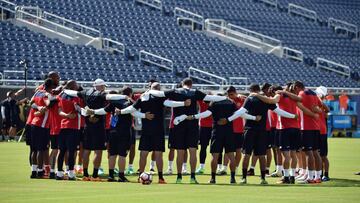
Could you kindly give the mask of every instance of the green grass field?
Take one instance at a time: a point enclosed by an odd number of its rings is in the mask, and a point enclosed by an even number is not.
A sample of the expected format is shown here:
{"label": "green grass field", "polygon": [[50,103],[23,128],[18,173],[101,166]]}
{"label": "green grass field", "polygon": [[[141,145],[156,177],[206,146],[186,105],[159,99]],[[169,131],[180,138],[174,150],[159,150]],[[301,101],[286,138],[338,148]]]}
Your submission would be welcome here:
{"label": "green grass field", "polygon": [[[197,176],[200,185],[183,184],[179,185],[174,184],[176,176],[166,176],[167,185],[158,185],[156,175],[154,179],[154,183],[150,185],[143,185],[136,183],[136,176],[128,177],[133,183],[120,183],[69,181],[30,179],[30,168],[28,164],[28,149],[24,143],[0,143],[0,202],[88,202],[134,202],[194,202],[198,203],[205,202],[278,202],[325,202],[329,203],[334,202],[338,203],[343,202],[349,203],[354,202],[360,202],[360,176],[353,175],[360,170],[360,139],[335,139],[329,139],[330,176],[332,181],[316,185],[294,185],[290,186],[276,185],[277,178],[268,178],[270,184],[266,186],[259,186],[259,177],[249,177],[247,186],[229,185],[229,176],[217,177],[218,185],[208,185],[209,175]],[[107,172],[107,162],[104,158],[102,166]],[[209,155],[207,161],[207,174],[209,171]],[[189,182],[189,177],[185,176],[183,182]],[[134,163],[137,170],[138,155]],[[164,164],[164,172],[168,166],[166,160]],[[237,180],[241,180],[238,175]]]}

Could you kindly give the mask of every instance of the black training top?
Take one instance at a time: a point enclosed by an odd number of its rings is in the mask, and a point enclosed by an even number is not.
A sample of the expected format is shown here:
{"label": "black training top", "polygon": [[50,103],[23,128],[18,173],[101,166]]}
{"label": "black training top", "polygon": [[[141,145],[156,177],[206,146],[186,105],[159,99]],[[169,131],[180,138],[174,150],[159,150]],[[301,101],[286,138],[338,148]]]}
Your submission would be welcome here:
{"label": "black training top", "polygon": [[165,92],[165,96],[171,100],[176,101],[184,101],[188,99],[191,99],[191,105],[187,107],[181,107],[173,108],[173,116],[175,117],[179,116],[183,114],[188,115],[193,115],[197,113],[197,101],[202,100],[203,100],[206,95],[206,94],[198,90],[194,89],[178,88],[179,89],[172,90]]}
{"label": "black training top", "polygon": [[243,106],[247,111],[248,109],[248,114],[255,116],[259,115],[262,116],[261,120],[259,121],[247,120],[245,125],[245,129],[264,130],[266,130],[266,122],[268,110],[273,110],[277,108],[278,107],[274,104],[268,104],[262,101],[256,97],[250,96],[245,100],[244,106]]}
{"label": "black training top", "polygon": [[1,106],[5,107],[4,108],[4,110],[5,118],[1,118],[4,119],[2,120],[8,123],[12,126],[16,125],[19,117],[19,110],[16,104],[17,102],[17,101],[13,99],[9,99],[7,98],[1,102]]}
{"label": "black training top", "polygon": [[132,125],[132,122],[133,118],[131,114],[125,114],[117,115],[119,116],[114,115],[115,110],[115,108],[122,109],[132,105],[132,102],[124,99],[122,100],[118,100],[110,101],[110,104],[105,107],[104,110],[107,112],[111,112],[113,115],[111,116],[116,116],[118,119],[117,123],[116,124],[116,128],[126,130],[130,129]]}
{"label": "black training top", "polygon": [[154,120],[142,119],[142,131],[152,131],[156,130],[158,132],[159,130],[162,131],[164,130],[164,108],[163,104],[166,99],[166,98],[155,97],[151,95],[150,94],[149,100],[145,101],[141,101],[141,97],[134,103],[133,107],[136,109],[141,109],[141,112],[144,113],[149,112],[154,115]]}
{"label": "black training top", "polygon": [[[96,89],[92,88],[93,89],[85,90],[78,92],[78,96],[83,99],[86,105],[87,106],[91,109],[97,109],[104,108],[108,103],[108,101],[106,99],[106,93],[104,92],[97,91]],[[100,127],[101,126],[105,127],[105,116],[99,115],[94,115],[99,119],[96,123],[92,123],[89,121],[89,117],[85,117],[86,126],[93,126],[95,125]]]}
{"label": "black training top", "polygon": [[217,121],[218,121],[222,118],[227,118],[231,116],[237,109],[236,105],[231,100],[227,99],[222,101],[211,103],[208,109],[208,110],[212,112],[213,122],[213,126],[217,126]]}

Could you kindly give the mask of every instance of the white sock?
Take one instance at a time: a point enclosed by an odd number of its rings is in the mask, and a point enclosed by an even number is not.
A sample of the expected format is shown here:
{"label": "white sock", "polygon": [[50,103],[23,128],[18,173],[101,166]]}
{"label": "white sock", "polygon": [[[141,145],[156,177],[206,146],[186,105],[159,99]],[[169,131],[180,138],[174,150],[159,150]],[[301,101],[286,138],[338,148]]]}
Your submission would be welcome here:
{"label": "white sock", "polygon": [[279,172],[280,170],[280,165],[276,165],[276,172]]}
{"label": "white sock", "polygon": [[155,167],[156,161],[151,161],[150,164],[150,169],[154,169]]}
{"label": "white sock", "polygon": [[38,168],[37,171],[39,172],[43,172],[43,169],[41,168],[42,169]]}
{"label": "white sock", "polygon": [[172,170],[173,166],[173,161],[168,161],[168,169]]}
{"label": "white sock", "polygon": [[250,166],[250,169],[254,170],[255,168],[255,166]]}
{"label": "white sock", "polygon": [[66,165],[66,171],[69,171],[69,167],[70,166]]}
{"label": "white sock", "polygon": [[322,178],[321,177],[321,175],[322,171],[316,171],[315,174],[315,180]]}
{"label": "white sock", "polygon": [[129,169],[133,169],[133,164],[129,164],[128,167]]}
{"label": "white sock", "polygon": [[290,177],[294,177],[295,175],[295,171],[296,169],[291,168],[289,173]]}
{"label": "white sock", "polygon": [[56,176],[61,177],[65,176],[64,175],[64,172],[62,171],[57,171]]}
{"label": "white sock", "polygon": [[279,172],[278,170],[279,173],[283,172],[284,168],[283,169],[283,165],[279,165]]}
{"label": "white sock", "polygon": [[222,164],[218,164],[217,166],[217,170],[221,170],[222,166]]}
{"label": "white sock", "polygon": [[182,168],[184,170],[186,170],[187,166],[187,163],[183,163]]}
{"label": "white sock", "polygon": [[54,173],[55,171],[55,169],[50,169],[50,173]]}
{"label": "white sock", "polygon": [[206,164],[200,164],[200,168],[203,169],[204,169],[205,165]]}
{"label": "white sock", "polygon": [[226,165],[222,165],[222,169],[223,171],[227,171],[227,166]]}
{"label": "white sock", "polygon": [[32,171],[37,171],[38,165],[32,165],[31,168]]}
{"label": "white sock", "polygon": [[266,166],[266,170],[269,170],[271,168],[267,167]]}
{"label": "white sock", "polygon": [[75,175],[74,170],[70,170],[68,174],[69,177],[71,178],[75,177]]}
{"label": "white sock", "polygon": [[284,169],[284,175],[285,177],[289,177],[289,169]]}
{"label": "white sock", "polygon": [[313,170],[309,170],[309,174],[307,178],[309,180],[313,180],[314,178],[315,171]]}

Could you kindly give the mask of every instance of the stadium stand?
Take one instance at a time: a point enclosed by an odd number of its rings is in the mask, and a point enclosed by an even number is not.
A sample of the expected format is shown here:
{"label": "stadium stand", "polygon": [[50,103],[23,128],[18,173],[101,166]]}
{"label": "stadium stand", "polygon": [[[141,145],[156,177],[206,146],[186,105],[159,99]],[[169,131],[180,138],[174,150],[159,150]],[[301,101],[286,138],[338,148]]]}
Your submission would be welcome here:
{"label": "stadium stand", "polygon": [[[44,10],[100,30],[106,36],[124,43],[130,56],[137,56],[140,50],[146,50],[172,60],[176,70],[172,73],[155,68],[145,69],[142,64],[135,60],[128,60],[91,48],[80,46],[65,45],[56,40],[51,40],[22,28],[17,28],[8,23],[1,23],[1,29],[10,30],[1,34],[5,49],[1,57],[8,56],[8,61],[18,61],[24,56],[20,54],[33,53],[26,49],[30,47],[37,49],[38,54],[48,53],[45,60],[41,60],[31,56],[33,70],[32,79],[38,79],[37,73],[55,67],[63,67],[65,71],[61,72],[63,78],[72,78],[75,72],[78,80],[94,80],[96,74],[110,81],[124,81],[145,82],[150,77],[157,77],[163,82],[178,82],[180,77],[185,77],[189,67],[193,66],[225,78],[236,76],[247,77],[250,82],[266,82],[283,84],[287,80],[301,79],[309,86],[325,85],[331,87],[359,87],[359,83],[331,72],[324,71],[299,63],[269,55],[256,53],[223,42],[215,38],[211,38],[200,32],[195,32],[179,27],[176,23],[176,18],[164,15],[145,6],[134,5],[134,1],[127,0],[119,1],[114,0],[74,1],[16,0],[17,5],[27,5],[38,6]],[[290,16],[274,12],[260,4],[256,4],[248,0],[227,2],[211,0],[207,1],[165,1],[165,10],[171,11],[176,5],[211,18],[221,18],[280,39],[292,47],[304,50],[307,55],[340,57],[358,68],[359,61],[356,57],[360,47],[358,43],[354,43],[347,39],[339,38],[328,30],[320,28],[302,19],[295,19]],[[4,69],[13,68],[19,62],[13,62]],[[19,41],[27,41],[30,46],[20,45]],[[9,32],[20,33],[15,36]]]}

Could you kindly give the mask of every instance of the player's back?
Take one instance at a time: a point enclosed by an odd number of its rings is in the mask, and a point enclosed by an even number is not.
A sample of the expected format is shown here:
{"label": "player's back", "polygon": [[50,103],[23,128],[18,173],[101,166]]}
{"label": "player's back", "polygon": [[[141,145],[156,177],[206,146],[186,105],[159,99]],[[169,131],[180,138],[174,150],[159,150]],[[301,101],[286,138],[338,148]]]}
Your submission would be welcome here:
{"label": "player's back", "polygon": [[253,129],[262,130],[266,130],[266,120],[268,115],[268,111],[269,109],[274,110],[277,106],[273,104],[268,104],[253,96],[249,96],[246,100],[244,106],[244,108],[248,110],[248,114],[256,116],[259,115],[261,116],[261,120],[259,121],[247,120],[245,126],[246,129],[250,129],[249,128]]}
{"label": "player's back", "polygon": [[208,109],[209,110],[213,113],[212,114],[214,122],[215,123],[221,119],[222,118],[227,118],[231,116],[237,110],[236,106],[231,100],[227,99],[222,101],[217,102],[213,102]]}

